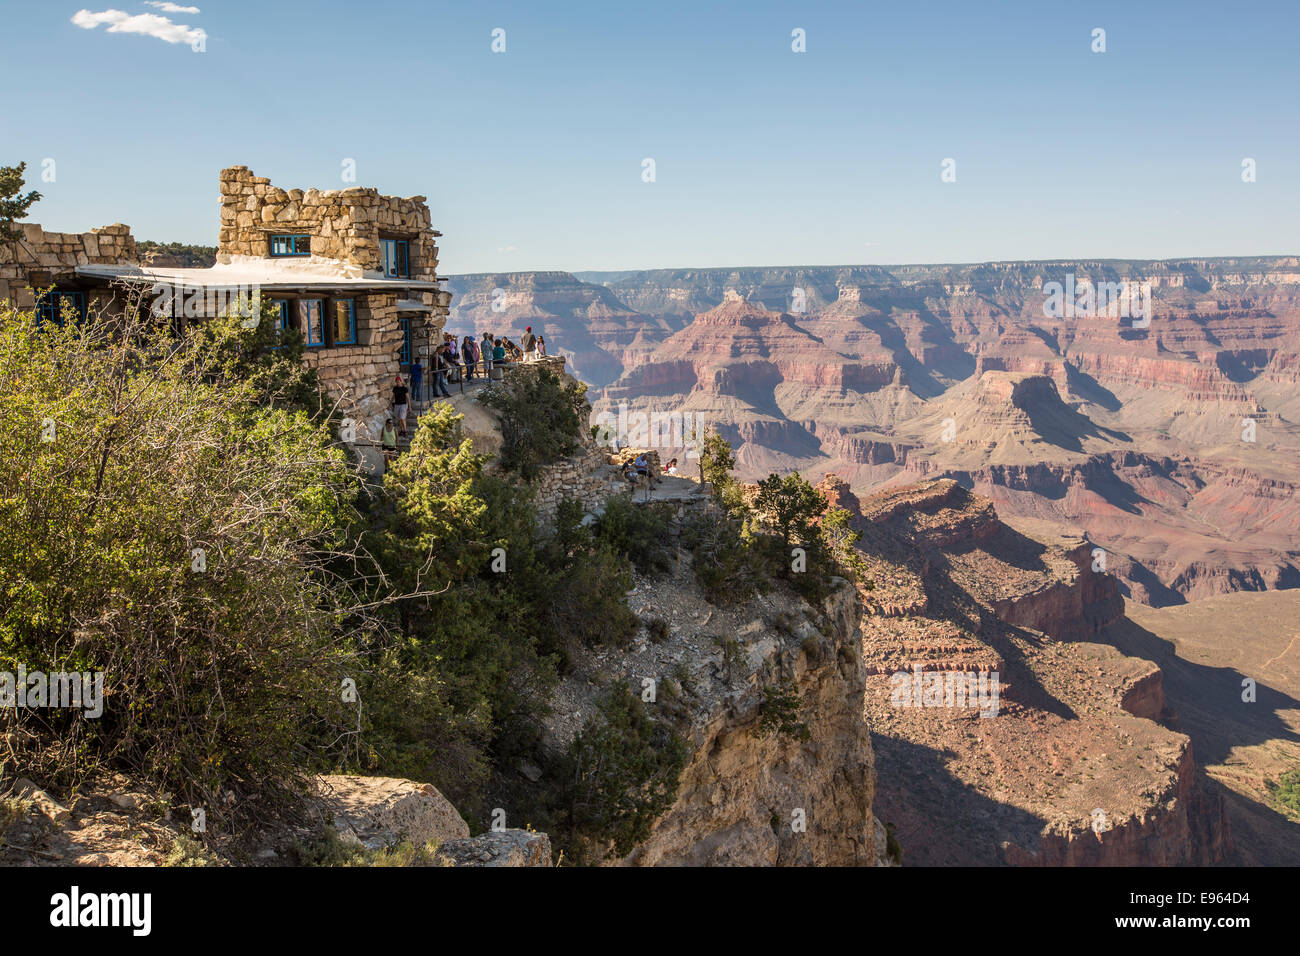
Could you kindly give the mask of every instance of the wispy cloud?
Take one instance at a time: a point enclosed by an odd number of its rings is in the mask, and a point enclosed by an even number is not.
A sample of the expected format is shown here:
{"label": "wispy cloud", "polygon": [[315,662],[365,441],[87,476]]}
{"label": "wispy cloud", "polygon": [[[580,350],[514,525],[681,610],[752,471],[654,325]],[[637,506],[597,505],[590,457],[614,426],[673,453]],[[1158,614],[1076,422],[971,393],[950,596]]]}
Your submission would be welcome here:
{"label": "wispy cloud", "polygon": [[497,253],[510,253],[518,251],[518,247],[514,245],[509,245],[501,247],[497,247]]}
{"label": "wispy cloud", "polygon": [[178,14],[198,14],[201,12],[199,8],[191,6],[183,6],[170,2],[164,2],[164,0],[145,0],[145,5],[151,6],[164,12]]}
{"label": "wispy cloud", "polygon": [[182,43],[193,44],[206,38],[206,33],[202,29],[176,23],[168,18],[154,14],[144,14],[132,15],[116,9],[108,9],[98,13],[82,9],[71,18],[72,23],[84,29],[92,29],[107,24],[109,33],[137,34],[154,37],[169,43]]}

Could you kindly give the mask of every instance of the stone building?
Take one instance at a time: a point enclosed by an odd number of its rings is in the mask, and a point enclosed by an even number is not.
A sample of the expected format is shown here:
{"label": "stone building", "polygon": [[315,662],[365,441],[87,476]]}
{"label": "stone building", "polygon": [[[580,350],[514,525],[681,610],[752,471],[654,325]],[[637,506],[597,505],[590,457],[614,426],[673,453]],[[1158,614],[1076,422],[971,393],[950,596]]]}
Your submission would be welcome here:
{"label": "stone building", "polygon": [[300,331],[307,345],[305,361],[318,370],[323,384],[357,423],[357,440],[362,447],[376,441],[390,405],[390,390],[398,373],[406,374],[412,361],[425,356],[445,322],[451,295],[438,286],[436,237],[425,197],[385,197],[374,188],[284,190],[239,165],[220,173],[221,210],[217,264],[206,269],[141,266],[129,228],[119,224],[83,234],[46,233],[36,224],[23,224],[23,239],[0,251],[0,297],[59,322],[67,309],[84,316],[87,310],[124,301],[132,294],[147,298],[153,311],[181,323],[209,318],[255,295],[279,326]]}

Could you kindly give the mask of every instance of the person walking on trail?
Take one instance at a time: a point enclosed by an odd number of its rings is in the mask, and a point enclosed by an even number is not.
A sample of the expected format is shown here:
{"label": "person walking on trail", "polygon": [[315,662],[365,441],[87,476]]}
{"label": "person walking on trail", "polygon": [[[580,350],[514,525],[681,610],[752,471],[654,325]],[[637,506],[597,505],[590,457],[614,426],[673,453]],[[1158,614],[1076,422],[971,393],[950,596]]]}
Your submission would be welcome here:
{"label": "person walking on trail", "polygon": [[392,418],[387,418],[381,433],[381,444],[384,460],[386,466],[396,460],[397,452],[397,438]]}
{"label": "person walking on trail", "polygon": [[423,367],[419,358],[414,358],[410,367],[409,376],[411,393],[414,400],[417,403],[422,401],[422,391]]}
{"label": "person walking on trail", "polygon": [[521,343],[523,354],[523,361],[530,363],[535,361],[537,357],[536,352],[536,338],[532,331],[531,326],[528,326],[521,338]]}
{"label": "person walking on trail", "polygon": [[406,435],[406,418],[408,407],[408,390],[404,383],[401,374],[396,376],[395,383],[392,389],[393,401],[393,416],[397,423],[401,435]]}
{"label": "person walking on trail", "polygon": [[434,386],[437,390],[436,395],[440,393],[441,397],[450,398],[451,394],[447,386],[446,371],[448,361],[446,347],[442,346],[437,349],[433,358],[435,371]]}

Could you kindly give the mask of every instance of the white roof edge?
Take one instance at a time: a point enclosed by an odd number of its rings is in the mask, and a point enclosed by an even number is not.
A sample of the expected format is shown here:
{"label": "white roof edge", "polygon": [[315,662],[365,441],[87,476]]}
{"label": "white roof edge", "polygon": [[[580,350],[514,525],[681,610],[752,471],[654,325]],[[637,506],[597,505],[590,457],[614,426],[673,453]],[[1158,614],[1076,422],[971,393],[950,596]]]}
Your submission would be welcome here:
{"label": "white roof edge", "polygon": [[277,263],[260,267],[248,261],[205,268],[148,268],[132,265],[80,265],[75,268],[76,274],[90,278],[135,280],[201,287],[236,287],[275,288],[306,286],[376,288],[439,290],[438,280],[397,279],[371,274],[331,274],[325,271],[284,268]]}

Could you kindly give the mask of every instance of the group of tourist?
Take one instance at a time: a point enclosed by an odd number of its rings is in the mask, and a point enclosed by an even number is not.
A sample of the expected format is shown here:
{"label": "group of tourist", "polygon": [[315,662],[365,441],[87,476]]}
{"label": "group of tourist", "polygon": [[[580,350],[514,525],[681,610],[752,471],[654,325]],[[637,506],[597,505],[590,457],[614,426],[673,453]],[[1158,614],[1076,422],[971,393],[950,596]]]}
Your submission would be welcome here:
{"label": "group of tourist", "polygon": [[[430,398],[451,397],[447,381],[471,380],[477,376],[489,380],[494,369],[521,362],[532,362],[547,355],[544,337],[535,335],[529,325],[517,345],[508,338],[485,332],[479,342],[471,335],[467,335],[459,342],[454,334],[444,333],[442,342],[433,348],[428,360],[432,381]],[[399,372],[392,387],[392,415],[386,422],[381,434],[381,444],[386,462],[396,459],[398,437],[406,435],[409,401],[423,402],[424,364],[420,357],[413,355],[407,381]]]}

